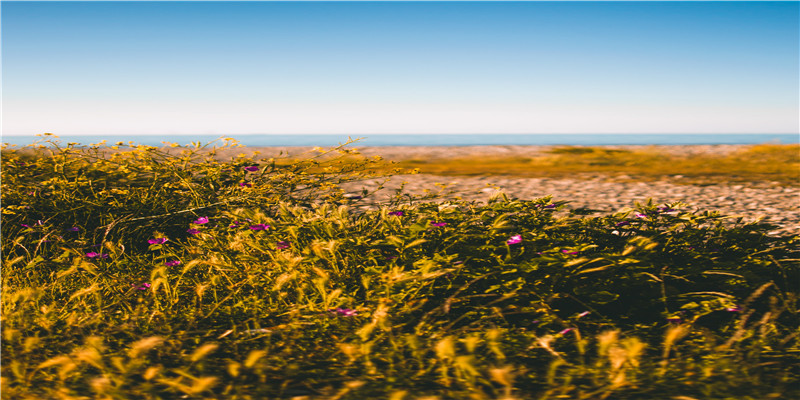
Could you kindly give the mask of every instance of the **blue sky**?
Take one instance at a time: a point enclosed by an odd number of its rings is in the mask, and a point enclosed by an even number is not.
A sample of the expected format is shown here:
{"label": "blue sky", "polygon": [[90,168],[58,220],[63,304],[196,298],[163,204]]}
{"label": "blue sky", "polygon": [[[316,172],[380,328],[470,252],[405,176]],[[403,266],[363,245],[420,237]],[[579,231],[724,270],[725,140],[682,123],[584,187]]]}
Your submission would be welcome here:
{"label": "blue sky", "polygon": [[5,2],[0,3],[2,19],[2,134],[184,134],[329,133],[345,134],[416,133],[797,133],[800,116],[800,2]]}

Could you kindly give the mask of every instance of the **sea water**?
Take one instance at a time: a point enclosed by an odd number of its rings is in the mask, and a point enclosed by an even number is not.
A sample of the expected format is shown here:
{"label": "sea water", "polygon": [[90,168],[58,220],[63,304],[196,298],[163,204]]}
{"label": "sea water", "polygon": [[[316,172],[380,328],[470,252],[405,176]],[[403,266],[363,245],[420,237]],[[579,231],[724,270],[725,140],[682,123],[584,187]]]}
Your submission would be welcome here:
{"label": "sea water", "polygon": [[[142,145],[161,146],[165,142],[186,145],[196,142],[203,144],[225,137],[231,137],[246,146],[334,146],[347,142],[349,138],[358,139],[356,146],[465,146],[488,145],[583,145],[587,146],[604,145],[704,145],[727,144],[755,144],[768,143],[787,144],[800,143],[800,135],[796,134],[373,134],[355,135],[325,134],[236,134],[227,135],[64,135],[50,140],[58,140],[62,145],[71,142],[87,145],[106,140],[108,144],[131,141]],[[35,136],[13,136],[4,135],[1,142],[23,147],[43,138]]]}

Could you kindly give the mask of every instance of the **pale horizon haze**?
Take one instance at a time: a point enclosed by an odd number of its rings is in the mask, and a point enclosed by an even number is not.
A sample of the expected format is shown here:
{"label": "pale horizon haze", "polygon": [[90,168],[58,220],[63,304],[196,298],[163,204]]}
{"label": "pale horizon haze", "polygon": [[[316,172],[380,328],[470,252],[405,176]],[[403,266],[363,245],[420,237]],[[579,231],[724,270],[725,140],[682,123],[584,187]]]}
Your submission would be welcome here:
{"label": "pale horizon haze", "polygon": [[800,2],[779,2],[4,2],[0,3],[2,46],[2,134],[12,136],[51,132],[57,135],[414,134],[571,133],[798,133],[800,121]]}

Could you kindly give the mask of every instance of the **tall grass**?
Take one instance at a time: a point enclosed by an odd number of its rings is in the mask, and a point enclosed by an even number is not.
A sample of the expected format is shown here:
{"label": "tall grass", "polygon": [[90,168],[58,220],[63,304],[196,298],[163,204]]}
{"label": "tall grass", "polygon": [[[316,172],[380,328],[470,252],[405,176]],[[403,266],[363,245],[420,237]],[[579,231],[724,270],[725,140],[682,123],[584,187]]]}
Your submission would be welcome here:
{"label": "tall grass", "polygon": [[152,399],[192,398],[245,399],[286,398],[342,399],[501,398],[509,399],[788,398],[799,396],[800,343],[798,237],[768,237],[769,226],[723,222],[716,212],[688,212],[679,204],[642,204],[625,212],[598,217],[553,216],[564,203],[547,198],[522,201],[497,195],[486,204],[464,202],[393,204],[373,211],[353,212],[337,183],[360,178],[375,165],[370,160],[338,162],[329,158],[290,162],[248,159],[216,160],[196,146],[173,155],[147,146],[109,154],[104,147],[67,146],[34,156],[4,151],[2,161],[3,196],[2,391],[8,398],[67,398]]}

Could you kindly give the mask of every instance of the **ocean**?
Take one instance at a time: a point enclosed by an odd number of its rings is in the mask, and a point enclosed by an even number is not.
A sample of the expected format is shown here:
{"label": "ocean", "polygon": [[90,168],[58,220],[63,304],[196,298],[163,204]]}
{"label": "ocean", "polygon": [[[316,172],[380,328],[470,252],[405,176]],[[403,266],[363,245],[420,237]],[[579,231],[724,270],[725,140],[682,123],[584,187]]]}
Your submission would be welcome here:
{"label": "ocean", "polygon": [[[768,143],[787,144],[800,143],[800,135],[796,134],[376,134],[372,135],[352,135],[352,139],[359,139],[356,145],[360,147],[369,146],[459,146],[494,145],[581,145],[585,146],[606,145],[704,145],[727,144],[755,144]],[[162,141],[187,145],[193,142],[208,143],[218,139],[224,135],[65,135],[54,139],[63,144],[74,142],[84,145],[105,141],[109,144],[132,141],[137,144],[156,146],[163,145]],[[246,146],[335,146],[348,141],[348,135],[329,134],[241,134],[229,136]],[[34,136],[12,136],[4,135],[1,142],[22,147],[42,138]]]}

